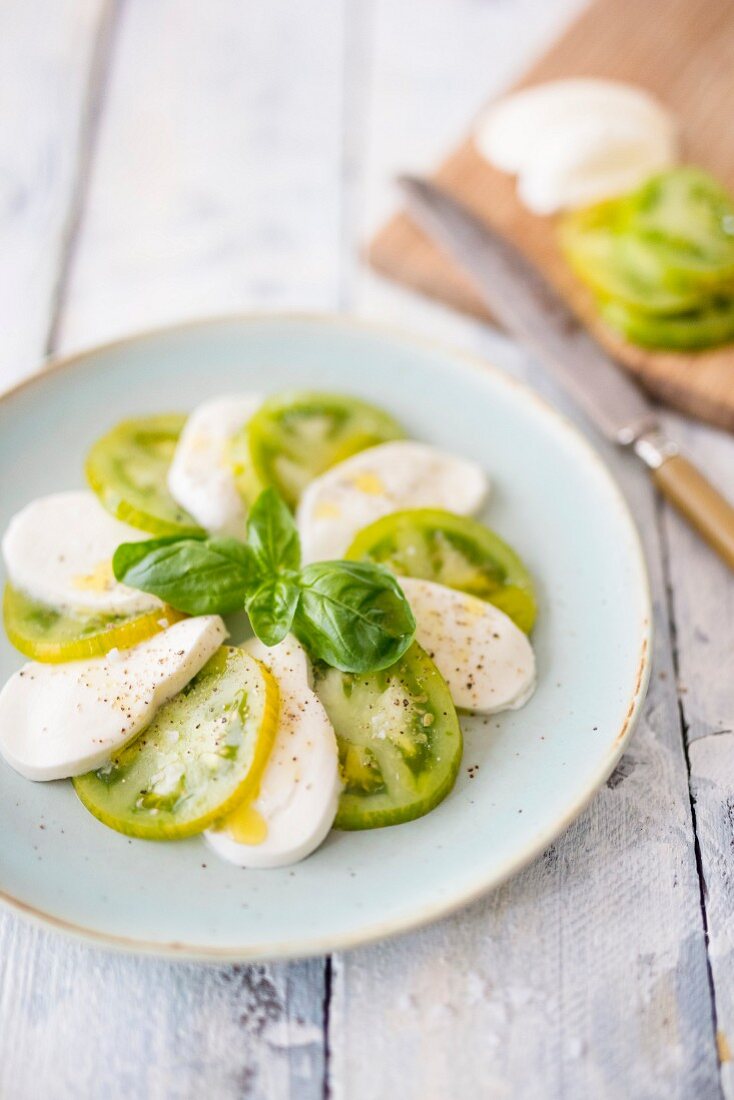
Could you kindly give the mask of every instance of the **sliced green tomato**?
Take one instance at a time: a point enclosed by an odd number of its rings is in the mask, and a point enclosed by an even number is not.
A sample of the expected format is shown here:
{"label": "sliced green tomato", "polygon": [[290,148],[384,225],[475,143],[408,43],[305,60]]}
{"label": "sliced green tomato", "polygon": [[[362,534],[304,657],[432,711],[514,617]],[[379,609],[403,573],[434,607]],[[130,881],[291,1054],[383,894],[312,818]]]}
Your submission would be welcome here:
{"label": "sliced green tomato", "polygon": [[150,612],[133,616],[88,615],[63,612],[33,599],[6,584],[3,600],[3,616],[5,629],[10,641],[20,652],[34,660],[47,663],[58,663],[101,656],[113,649],[126,649],[172,625],[186,616],[166,606]]}
{"label": "sliced green tomato", "polygon": [[560,224],[559,237],[562,249],[569,263],[581,280],[599,294],[617,298],[630,305],[644,309],[652,313],[669,313],[693,307],[697,304],[699,294],[697,290],[682,291],[667,286],[668,272],[655,244],[636,236],[623,234],[614,225],[607,222],[606,210],[610,203],[568,214]]}
{"label": "sliced green tomato", "polygon": [[660,260],[666,265],[669,283],[710,290],[734,279],[734,199],[713,177],[695,167],[683,166],[665,171],[653,177],[631,195],[620,201],[620,229],[642,236],[657,247]]}
{"label": "sliced green tomato", "polygon": [[734,201],[716,181],[696,168],[678,167],[655,176],[632,194],[591,206],[566,216],[560,224],[559,237],[562,249],[578,276],[597,292],[652,313],[674,313],[699,307],[702,298],[734,290]]}
{"label": "sliced green tomato", "polygon": [[683,350],[698,350],[734,341],[734,298],[724,298],[710,302],[698,309],[667,316],[648,314],[614,300],[600,302],[600,312],[603,320],[633,344],[658,349]]}
{"label": "sliced green tomato", "polygon": [[403,438],[404,434],[399,424],[385,412],[359,399],[345,395],[311,392],[291,392],[268,399],[232,443],[231,455],[239,486],[246,499],[253,501],[264,487],[274,486],[292,508],[296,505],[302,492],[310,481],[337,463],[364,449],[392,440]]}
{"label": "sliced green tomato", "polygon": [[416,642],[392,668],[371,674],[346,674],[319,664],[315,670],[315,688],[337,734],[341,772],[344,785],[335,822],[336,828],[352,830],[373,828],[403,823],[428,813],[445,798],[454,785],[462,756],[462,737],[457,715],[447,686],[432,661]]}
{"label": "sliced green tomato", "polygon": [[193,518],[175,502],[167,487],[167,473],[181,431],[186,419],[184,415],[168,414],[122,421],[95,443],[88,453],[85,470],[88,482],[106,509],[119,519],[133,526],[157,535],[203,533]]}
{"label": "sliced green tomato", "polygon": [[264,666],[240,649],[223,646],[182,692],[162,707],[150,725],[105,767],[73,780],[80,801],[104,824],[127,835],[154,840],[173,840],[199,833],[232,810],[256,790],[270,753],[278,724],[279,698],[277,683]]}
{"label": "sliced green tomato", "polygon": [[415,509],[390,514],[361,530],[345,555],[349,560],[380,562],[398,575],[429,580],[476,596],[499,607],[527,634],[532,629],[536,616],[536,601],[531,577],[519,557],[498,535],[475,520],[437,509]]}

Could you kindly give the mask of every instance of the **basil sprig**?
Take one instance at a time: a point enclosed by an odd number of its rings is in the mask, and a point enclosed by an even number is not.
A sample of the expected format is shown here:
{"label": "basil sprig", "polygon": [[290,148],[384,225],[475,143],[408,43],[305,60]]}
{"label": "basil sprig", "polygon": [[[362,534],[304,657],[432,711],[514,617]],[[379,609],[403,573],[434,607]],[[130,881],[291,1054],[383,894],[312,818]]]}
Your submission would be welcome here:
{"label": "basil sprig", "polygon": [[277,645],[291,629],[312,656],[344,672],[365,673],[389,667],[403,655],[415,636],[415,618],[395,577],[383,566],[366,562],[328,561],[301,567],[300,541],[292,515],[278,493],[271,488],[262,492],[249,513],[246,544],[232,538],[176,535],[120,545],[113,558],[114,577],[127,585],[155,595],[176,609],[189,614],[229,614],[246,609],[255,635],[268,646]]}

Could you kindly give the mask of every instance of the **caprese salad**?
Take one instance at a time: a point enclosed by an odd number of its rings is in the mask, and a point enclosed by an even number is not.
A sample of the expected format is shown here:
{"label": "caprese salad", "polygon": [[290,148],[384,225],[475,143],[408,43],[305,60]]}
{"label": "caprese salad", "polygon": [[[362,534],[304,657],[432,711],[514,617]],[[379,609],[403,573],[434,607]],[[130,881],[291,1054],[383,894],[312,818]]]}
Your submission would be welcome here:
{"label": "caprese salad", "polygon": [[[133,837],[169,841],[198,834],[224,859],[251,868],[284,866],[310,855],[332,828],[352,830],[395,825],[427,814],[450,793],[459,770],[463,744],[457,710],[488,715],[522,706],[535,689],[535,659],[529,639],[537,611],[532,580],[519,557],[498,535],[473,518],[488,497],[489,477],[476,463],[408,438],[390,414],[352,396],[292,391],[263,399],[251,394],[220,397],[201,405],[188,416],[162,415],[121,422],[93,445],[85,463],[88,490],[60,492],[32,502],[13,517],[1,543],[7,576],[3,607],[5,628],[12,644],[30,659],[0,690],[0,753],[8,765],[33,782],[71,779],[82,804],[105,825]],[[246,612],[252,636],[231,645],[237,612]]]}

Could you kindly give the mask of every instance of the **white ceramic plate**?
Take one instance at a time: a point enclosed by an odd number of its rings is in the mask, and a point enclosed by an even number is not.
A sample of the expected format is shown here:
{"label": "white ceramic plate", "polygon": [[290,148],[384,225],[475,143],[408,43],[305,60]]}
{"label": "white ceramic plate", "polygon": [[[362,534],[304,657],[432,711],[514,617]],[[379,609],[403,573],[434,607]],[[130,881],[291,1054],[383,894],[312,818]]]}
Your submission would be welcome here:
{"label": "white ceramic plate", "polygon": [[[18,508],[35,496],[83,484],[82,462],[89,443],[123,416],[189,409],[206,397],[240,390],[275,391],[289,386],[352,392],[382,405],[403,422],[409,434],[479,461],[492,475],[495,492],[483,518],[517,548],[537,580],[541,605],[535,635],[539,688],[526,708],[488,720],[465,719],[465,756],[456,788],[441,806],[423,819],[397,827],[361,833],[334,833],[315,855],[290,870],[245,871],[218,861],[199,840],[162,844],[132,840],[106,829],[83,809],[69,783],[29,784],[0,761],[0,896],[10,905],[57,927],[117,946],[163,954],[236,959],[296,956],[342,949],[422,924],[465,904],[526,864],[572,821],[612,770],[631,732],[647,683],[651,612],[646,573],[636,532],[621,496],[599,459],[573,428],[529,391],[480,362],[342,320],[291,317],[222,320],[149,334],[85,353],[14,391],[0,402],[0,530]],[[0,676],[4,680],[22,661],[3,637],[0,643]]]}

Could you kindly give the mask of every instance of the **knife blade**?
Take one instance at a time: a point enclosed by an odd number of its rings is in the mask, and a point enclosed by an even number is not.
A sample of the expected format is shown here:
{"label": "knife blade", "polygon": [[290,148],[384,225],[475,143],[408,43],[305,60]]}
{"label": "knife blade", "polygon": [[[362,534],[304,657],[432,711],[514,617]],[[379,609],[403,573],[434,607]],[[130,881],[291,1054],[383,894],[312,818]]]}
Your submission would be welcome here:
{"label": "knife blade", "polygon": [[654,409],[641,390],[590,335],[556,291],[510,241],[492,229],[445,190],[428,180],[404,175],[398,179],[411,217],[471,278],[486,304],[506,331],[527,346],[552,373],[604,435],[617,444],[631,448],[649,469],[658,488],[734,570],[734,509],[663,432]]}

